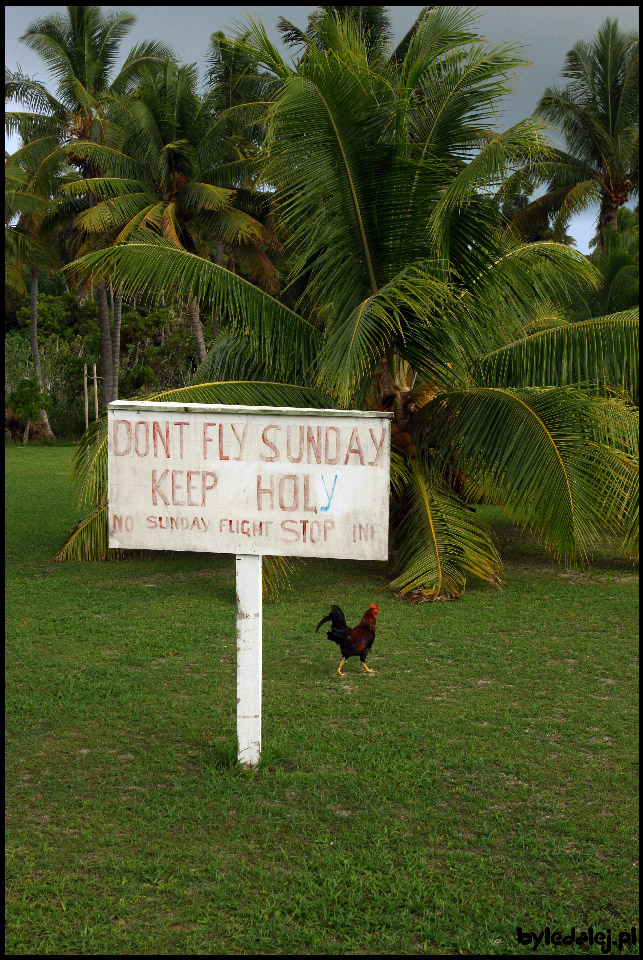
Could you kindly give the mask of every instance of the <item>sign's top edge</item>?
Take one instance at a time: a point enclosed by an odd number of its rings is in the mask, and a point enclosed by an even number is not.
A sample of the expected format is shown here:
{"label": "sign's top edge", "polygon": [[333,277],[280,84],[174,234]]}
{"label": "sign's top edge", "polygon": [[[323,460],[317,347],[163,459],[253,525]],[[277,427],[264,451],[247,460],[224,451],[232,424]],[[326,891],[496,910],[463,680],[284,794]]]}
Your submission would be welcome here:
{"label": "sign's top edge", "polygon": [[268,415],[277,416],[295,416],[303,414],[308,416],[331,417],[393,418],[394,413],[386,411],[341,410],[335,409],[231,405],[148,401],[117,400],[108,404],[108,411],[129,410],[145,411],[149,410],[185,412],[207,412]]}

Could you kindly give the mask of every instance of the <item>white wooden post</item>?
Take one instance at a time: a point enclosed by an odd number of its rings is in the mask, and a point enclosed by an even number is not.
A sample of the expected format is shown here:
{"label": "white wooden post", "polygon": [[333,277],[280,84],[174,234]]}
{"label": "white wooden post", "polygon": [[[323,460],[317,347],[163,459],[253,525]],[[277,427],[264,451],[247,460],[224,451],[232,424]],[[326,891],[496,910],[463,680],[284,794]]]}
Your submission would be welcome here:
{"label": "white wooden post", "polygon": [[84,392],[84,399],[85,421],[85,430],[87,431],[89,422],[88,417],[88,387],[87,368],[87,364],[84,364],[83,374]]}
{"label": "white wooden post", "polygon": [[96,364],[94,362],[93,367],[94,398],[95,416],[95,421],[97,421],[99,417],[98,388],[97,390],[97,373]]}
{"label": "white wooden post", "polygon": [[237,652],[237,718],[238,762],[246,767],[255,767],[259,762],[261,750],[261,703],[262,667],[262,557],[255,555],[236,555]]}

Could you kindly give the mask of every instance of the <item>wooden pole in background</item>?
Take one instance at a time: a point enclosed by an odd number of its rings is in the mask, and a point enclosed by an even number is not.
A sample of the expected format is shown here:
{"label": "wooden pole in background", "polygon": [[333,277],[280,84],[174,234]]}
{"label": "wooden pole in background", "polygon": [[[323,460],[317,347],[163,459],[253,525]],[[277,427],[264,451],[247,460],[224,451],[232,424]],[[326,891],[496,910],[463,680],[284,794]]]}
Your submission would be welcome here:
{"label": "wooden pole in background", "polygon": [[98,397],[97,378],[96,363],[94,363],[93,366],[94,398],[95,414],[95,420],[98,421],[99,411]]}
{"label": "wooden pole in background", "polygon": [[87,364],[84,364],[84,369],[83,373],[84,381],[84,394],[85,416],[85,429],[88,430],[88,377]]}

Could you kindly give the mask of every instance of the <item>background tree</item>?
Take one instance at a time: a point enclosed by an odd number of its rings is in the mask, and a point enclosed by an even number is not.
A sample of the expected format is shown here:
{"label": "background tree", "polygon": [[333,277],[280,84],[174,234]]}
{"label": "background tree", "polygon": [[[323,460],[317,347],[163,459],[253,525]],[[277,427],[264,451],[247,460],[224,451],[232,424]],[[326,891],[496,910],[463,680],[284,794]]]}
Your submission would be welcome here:
{"label": "background tree", "polygon": [[[298,48],[301,54],[314,44],[323,48],[325,44],[324,33],[324,23],[329,14],[345,22],[350,22],[356,29],[370,52],[381,51],[389,47],[392,39],[392,26],[386,7],[374,5],[368,6],[346,5],[322,5],[309,15],[306,29],[302,30],[294,24],[282,17],[278,17],[277,26],[286,44]],[[423,8],[422,17],[428,8]]]}
{"label": "background tree", "polygon": [[534,181],[547,184],[547,192],[527,209],[527,213],[556,212],[555,237],[561,238],[571,216],[598,203],[600,208],[598,223],[600,246],[604,244],[605,230],[617,226],[617,210],[631,198],[638,195],[639,180],[638,161],[639,126],[639,43],[636,34],[620,31],[616,20],[607,19],[592,42],[579,41],[567,55],[562,75],[570,81],[564,89],[554,85],[547,89],[539,101],[537,113],[563,135],[567,150],[555,150],[553,156],[536,164],[533,169]]}
{"label": "background tree", "polygon": [[9,395],[6,401],[6,407],[17,415],[25,424],[23,439],[23,447],[27,444],[32,421],[37,418],[47,401],[47,396],[38,380],[34,378],[24,378]]}
{"label": "background tree", "polygon": [[[145,68],[136,92],[126,99],[114,98],[109,112],[121,131],[121,143],[118,151],[97,145],[90,150],[91,156],[112,175],[85,179],[84,189],[99,201],[76,218],[76,224],[85,235],[119,244],[152,232],[184,249],[208,258],[218,242],[237,243],[241,240],[262,238],[266,231],[256,219],[233,205],[237,190],[217,185],[220,168],[229,166],[217,119],[210,107],[214,94],[200,98],[197,92],[197,72],[194,66],[178,67],[169,60],[165,65]],[[198,297],[194,296],[187,303],[198,362],[203,362],[207,352],[200,317]]]}
{"label": "background tree", "polygon": [[[5,120],[6,131],[20,134],[23,146],[16,156],[33,170],[36,187],[49,192],[63,151],[68,166],[77,168],[86,179],[100,172],[86,148],[93,144],[112,145],[117,133],[106,114],[106,105],[112,95],[125,95],[135,87],[143,67],[174,56],[168,47],[153,40],[134,46],[115,77],[114,72],[122,41],[135,23],[134,15],[122,12],[104,12],[98,6],[67,6],[65,15],[53,14],[33,22],[19,40],[39,54],[56,84],[56,93],[52,93],[42,84],[25,76],[19,71],[5,71],[5,99],[22,103],[26,110],[22,112],[7,112]],[[113,356],[106,291],[101,283],[96,288],[101,326],[101,355],[103,379],[103,403],[110,402],[113,392]]]}
{"label": "background tree", "polygon": [[574,318],[584,320],[591,316],[599,316],[633,309],[639,305],[639,223],[638,210],[634,211],[622,206],[618,211],[616,227],[611,227],[604,231],[602,244],[598,233],[590,244],[594,249],[590,257],[591,261],[599,271],[600,279],[598,288],[583,301],[575,301],[572,310]]}
{"label": "background tree", "polygon": [[[255,57],[246,45],[247,33],[229,39],[220,31],[211,35],[206,61],[207,67],[206,82],[210,107],[217,120],[219,155],[217,163],[217,182],[235,190],[235,206],[259,220],[264,228],[262,243],[250,234],[240,238],[233,244],[225,244],[221,237],[217,237],[214,261],[219,265],[224,265],[233,272],[240,270],[242,275],[273,293],[278,288],[278,272],[273,261],[279,245],[270,226],[272,190],[257,182],[259,167],[256,162],[264,135],[263,121],[268,103],[276,87],[275,78],[260,69]],[[213,341],[217,335],[221,312],[215,311],[213,317]]]}
{"label": "background tree", "polygon": [[[556,217],[542,208],[536,208],[531,216],[524,218],[524,213],[533,201],[532,197],[534,190],[533,185],[525,183],[521,189],[514,181],[511,187],[505,188],[497,199],[500,215],[511,228],[515,230],[522,240],[527,243],[550,241],[554,240],[554,230],[552,222]],[[566,233],[557,238],[557,242],[575,246],[575,239]]]}

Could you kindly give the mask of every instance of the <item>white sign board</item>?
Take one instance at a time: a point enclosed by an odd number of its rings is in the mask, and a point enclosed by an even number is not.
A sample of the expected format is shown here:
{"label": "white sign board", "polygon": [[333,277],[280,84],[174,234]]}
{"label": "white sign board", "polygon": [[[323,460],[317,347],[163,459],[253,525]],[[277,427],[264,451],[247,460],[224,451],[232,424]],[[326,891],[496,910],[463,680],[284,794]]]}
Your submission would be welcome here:
{"label": "white sign board", "polygon": [[108,408],[108,487],[110,547],[234,553],[238,555],[269,555],[381,560],[388,558],[388,523],[391,414],[374,412],[120,401],[114,401]]}

